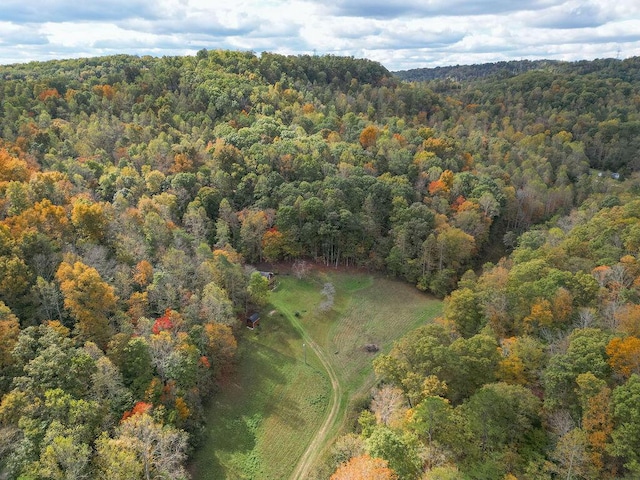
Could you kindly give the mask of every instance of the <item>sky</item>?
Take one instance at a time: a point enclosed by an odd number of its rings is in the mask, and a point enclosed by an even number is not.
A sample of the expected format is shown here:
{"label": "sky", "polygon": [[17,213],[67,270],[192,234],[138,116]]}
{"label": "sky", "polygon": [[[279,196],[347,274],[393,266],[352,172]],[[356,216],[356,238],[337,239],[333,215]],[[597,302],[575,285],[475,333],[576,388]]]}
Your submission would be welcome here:
{"label": "sky", "polygon": [[561,0],[220,0],[3,0],[0,9],[0,64],[118,54],[147,55],[193,55],[200,49],[227,49],[288,54],[346,55],[378,61],[392,71],[416,68],[528,59],[578,60],[600,58],[626,58],[640,55],[640,0],[595,1]]}

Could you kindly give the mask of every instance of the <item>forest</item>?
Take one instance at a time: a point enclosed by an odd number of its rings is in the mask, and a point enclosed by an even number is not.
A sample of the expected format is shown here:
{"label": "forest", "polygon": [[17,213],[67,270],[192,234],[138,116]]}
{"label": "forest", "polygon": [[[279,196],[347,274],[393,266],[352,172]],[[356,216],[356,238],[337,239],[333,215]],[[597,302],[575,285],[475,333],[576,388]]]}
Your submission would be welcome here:
{"label": "forest", "polygon": [[545,479],[638,478],[640,468],[640,58],[569,63],[525,62],[521,65],[478,66],[414,77],[392,73],[374,61],[344,57],[201,50],[195,56],[154,58],[125,55],[0,66],[0,477],[12,479],[114,479],[189,478],[185,464],[203,440],[206,400],[222,387],[220,380],[233,375],[238,332],[245,314],[269,305],[269,284],[252,265],[303,260],[335,268],[357,267],[395,277],[444,300],[444,316],[410,333],[373,361],[378,383],[352,430],[339,437],[326,461],[332,479]]}

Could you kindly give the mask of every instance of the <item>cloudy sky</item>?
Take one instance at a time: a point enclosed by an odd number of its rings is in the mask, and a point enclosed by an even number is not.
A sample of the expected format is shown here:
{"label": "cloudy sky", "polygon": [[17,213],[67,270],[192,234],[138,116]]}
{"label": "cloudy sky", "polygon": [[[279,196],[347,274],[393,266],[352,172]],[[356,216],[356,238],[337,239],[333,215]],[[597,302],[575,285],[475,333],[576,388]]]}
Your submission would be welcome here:
{"label": "cloudy sky", "polygon": [[570,60],[615,57],[623,58],[640,55],[640,0],[594,1],[588,0],[240,0],[3,0],[0,9],[0,64],[30,61],[124,53],[138,55],[180,55],[193,54],[203,48],[266,51],[288,54],[328,54],[364,57],[379,61],[391,70],[525,59],[548,59]]}

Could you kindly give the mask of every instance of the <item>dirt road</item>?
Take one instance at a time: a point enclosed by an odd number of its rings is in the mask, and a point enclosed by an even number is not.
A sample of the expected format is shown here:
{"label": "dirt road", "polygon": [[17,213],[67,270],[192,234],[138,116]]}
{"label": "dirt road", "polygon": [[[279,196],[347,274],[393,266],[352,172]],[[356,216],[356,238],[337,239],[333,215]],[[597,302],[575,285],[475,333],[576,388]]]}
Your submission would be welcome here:
{"label": "dirt road", "polygon": [[301,333],[305,342],[315,353],[329,376],[332,388],[332,395],[327,415],[322,425],[316,433],[312,441],[303,454],[289,480],[306,480],[309,476],[310,471],[321,452],[322,448],[326,444],[327,437],[338,419],[338,415],[341,409],[341,404],[343,401],[342,390],[335,371],[326,354],[320,347],[320,346],[309,337],[295,317],[288,316]]}

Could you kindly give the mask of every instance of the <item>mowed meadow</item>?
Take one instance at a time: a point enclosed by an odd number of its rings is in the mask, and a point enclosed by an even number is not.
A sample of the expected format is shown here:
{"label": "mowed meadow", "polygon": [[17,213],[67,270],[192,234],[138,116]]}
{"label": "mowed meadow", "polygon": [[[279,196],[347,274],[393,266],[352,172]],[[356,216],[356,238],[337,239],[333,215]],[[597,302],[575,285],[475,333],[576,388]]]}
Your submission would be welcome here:
{"label": "mowed meadow", "polygon": [[[365,345],[374,344],[383,352],[387,352],[396,339],[441,313],[441,302],[405,283],[366,273],[337,270],[316,270],[302,280],[289,275],[279,275],[277,287],[271,294],[271,304],[263,313],[260,327],[255,330],[244,329],[239,336],[239,357],[236,371],[209,408],[206,439],[195,457],[192,470],[195,479],[283,479],[291,476],[310,442],[319,435],[323,436],[306,461],[318,464],[331,442],[347,423],[355,419],[354,404],[367,395],[375,380],[371,362],[378,353],[367,352]],[[336,288],[332,308],[322,311],[319,306],[326,298],[320,293],[327,282]],[[335,397],[329,374],[311,346],[312,341],[321,352],[338,380]],[[337,413],[327,425],[325,420],[333,401],[338,402]]]}

